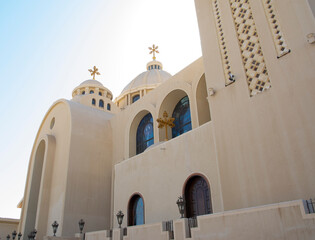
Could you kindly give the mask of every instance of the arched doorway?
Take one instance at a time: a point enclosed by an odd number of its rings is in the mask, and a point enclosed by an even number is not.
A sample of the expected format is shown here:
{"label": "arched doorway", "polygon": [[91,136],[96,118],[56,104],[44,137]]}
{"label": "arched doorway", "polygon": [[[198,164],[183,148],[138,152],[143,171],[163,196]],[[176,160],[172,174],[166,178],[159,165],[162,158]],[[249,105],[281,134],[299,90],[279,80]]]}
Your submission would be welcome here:
{"label": "arched doorway", "polygon": [[192,176],[187,182],[185,189],[186,212],[186,217],[189,218],[212,213],[211,195],[210,190],[210,189],[207,182],[203,177],[199,176]]}
{"label": "arched doorway", "polygon": [[144,223],[144,203],[142,198],[140,195],[136,194],[130,199],[128,209],[128,226],[132,226],[145,224]]}

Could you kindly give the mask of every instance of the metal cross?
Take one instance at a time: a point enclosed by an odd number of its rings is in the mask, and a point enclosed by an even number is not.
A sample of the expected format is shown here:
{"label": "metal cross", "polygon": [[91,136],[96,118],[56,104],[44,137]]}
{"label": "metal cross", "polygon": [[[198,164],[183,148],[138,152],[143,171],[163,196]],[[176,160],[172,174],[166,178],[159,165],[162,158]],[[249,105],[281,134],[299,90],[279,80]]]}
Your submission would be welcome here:
{"label": "metal cross", "polygon": [[154,43],[151,49],[151,47],[148,48],[150,51],[149,55],[150,54],[154,53],[153,54],[153,60],[155,60],[156,59],[155,54],[155,53],[159,53],[158,49],[157,51],[158,47],[159,46],[155,46]]}
{"label": "metal cross", "polygon": [[89,72],[91,72],[91,76],[93,76],[93,80],[95,80],[95,75],[100,75],[99,71],[98,73],[98,67],[97,69],[95,65],[93,68],[94,69],[88,69]]}
{"label": "metal cross", "polygon": [[157,119],[158,124],[158,128],[162,128],[165,127],[166,138],[165,141],[169,140],[168,139],[168,133],[167,128],[168,126],[172,128],[176,125],[172,122],[176,119],[174,118],[168,118],[168,115],[166,111],[164,111],[163,116],[164,119],[160,118]]}

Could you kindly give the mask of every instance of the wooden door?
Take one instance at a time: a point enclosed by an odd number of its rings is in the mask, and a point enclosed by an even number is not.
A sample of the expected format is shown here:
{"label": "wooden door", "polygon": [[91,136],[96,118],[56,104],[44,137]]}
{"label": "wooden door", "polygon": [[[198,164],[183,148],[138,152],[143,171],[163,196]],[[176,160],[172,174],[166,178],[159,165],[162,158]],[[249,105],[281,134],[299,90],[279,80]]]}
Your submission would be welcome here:
{"label": "wooden door", "polygon": [[207,183],[203,178],[199,176],[194,176],[196,177],[191,178],[187,183],[185,191],[186,209],[186,217],[191,218],[191,217],[195,217],[201,215],[208,214],[212,213],[211,200],[210,191]]}

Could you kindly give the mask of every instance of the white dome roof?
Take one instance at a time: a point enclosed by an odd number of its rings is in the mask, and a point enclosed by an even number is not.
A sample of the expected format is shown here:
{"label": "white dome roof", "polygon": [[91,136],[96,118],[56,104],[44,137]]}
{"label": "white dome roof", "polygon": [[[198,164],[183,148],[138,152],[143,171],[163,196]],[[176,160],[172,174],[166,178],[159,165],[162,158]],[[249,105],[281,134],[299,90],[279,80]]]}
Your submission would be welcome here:
{"label": "white dome roof", "polygon": [[142,87],[155,86],[163,82],[173,76],[167,72],[162,70],[153,69],[144,72],[140,74],[134,79],[123,89],[122,93],[126,92],[127,91],[132,91],[133,89],[137,89]]}
{"label": "white dome roof", "polygon": [[87,80],[83,82],[79,85],[79,87],[86,86],[84,85],[99,87],[104,87],[103,84],[96,80],[90,79],[91,80]]}

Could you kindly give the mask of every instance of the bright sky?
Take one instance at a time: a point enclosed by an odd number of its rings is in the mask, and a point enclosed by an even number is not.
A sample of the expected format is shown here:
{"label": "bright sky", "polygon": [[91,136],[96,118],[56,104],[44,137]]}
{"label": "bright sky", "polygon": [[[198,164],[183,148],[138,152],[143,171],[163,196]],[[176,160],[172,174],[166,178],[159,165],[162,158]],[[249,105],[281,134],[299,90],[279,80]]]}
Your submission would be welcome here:
{"label": "bright sky", "polygon": [[27,0],[11,0],[9,1],[0,1],[0,79],[1,84],[0,107],[1,120],[0,131],[0,217],[19,218],[21,212],[15,207],[23,197],[29,158],[37,131],[46,112],[55,100],[62,98],[71,99],[72,90],[82,82],[91,78],[87,69],[97,66],[101,74],[97,79],[113,92],[115,98],[128,83],[139,74],[146,70],[146,63],[152,59],[147,48],[153,44],[158,45],[160,53],[156,59],[162,62],[165,70],[173,75],[201,56],[200,40],[194,4],[194,0],[67,0]]}

